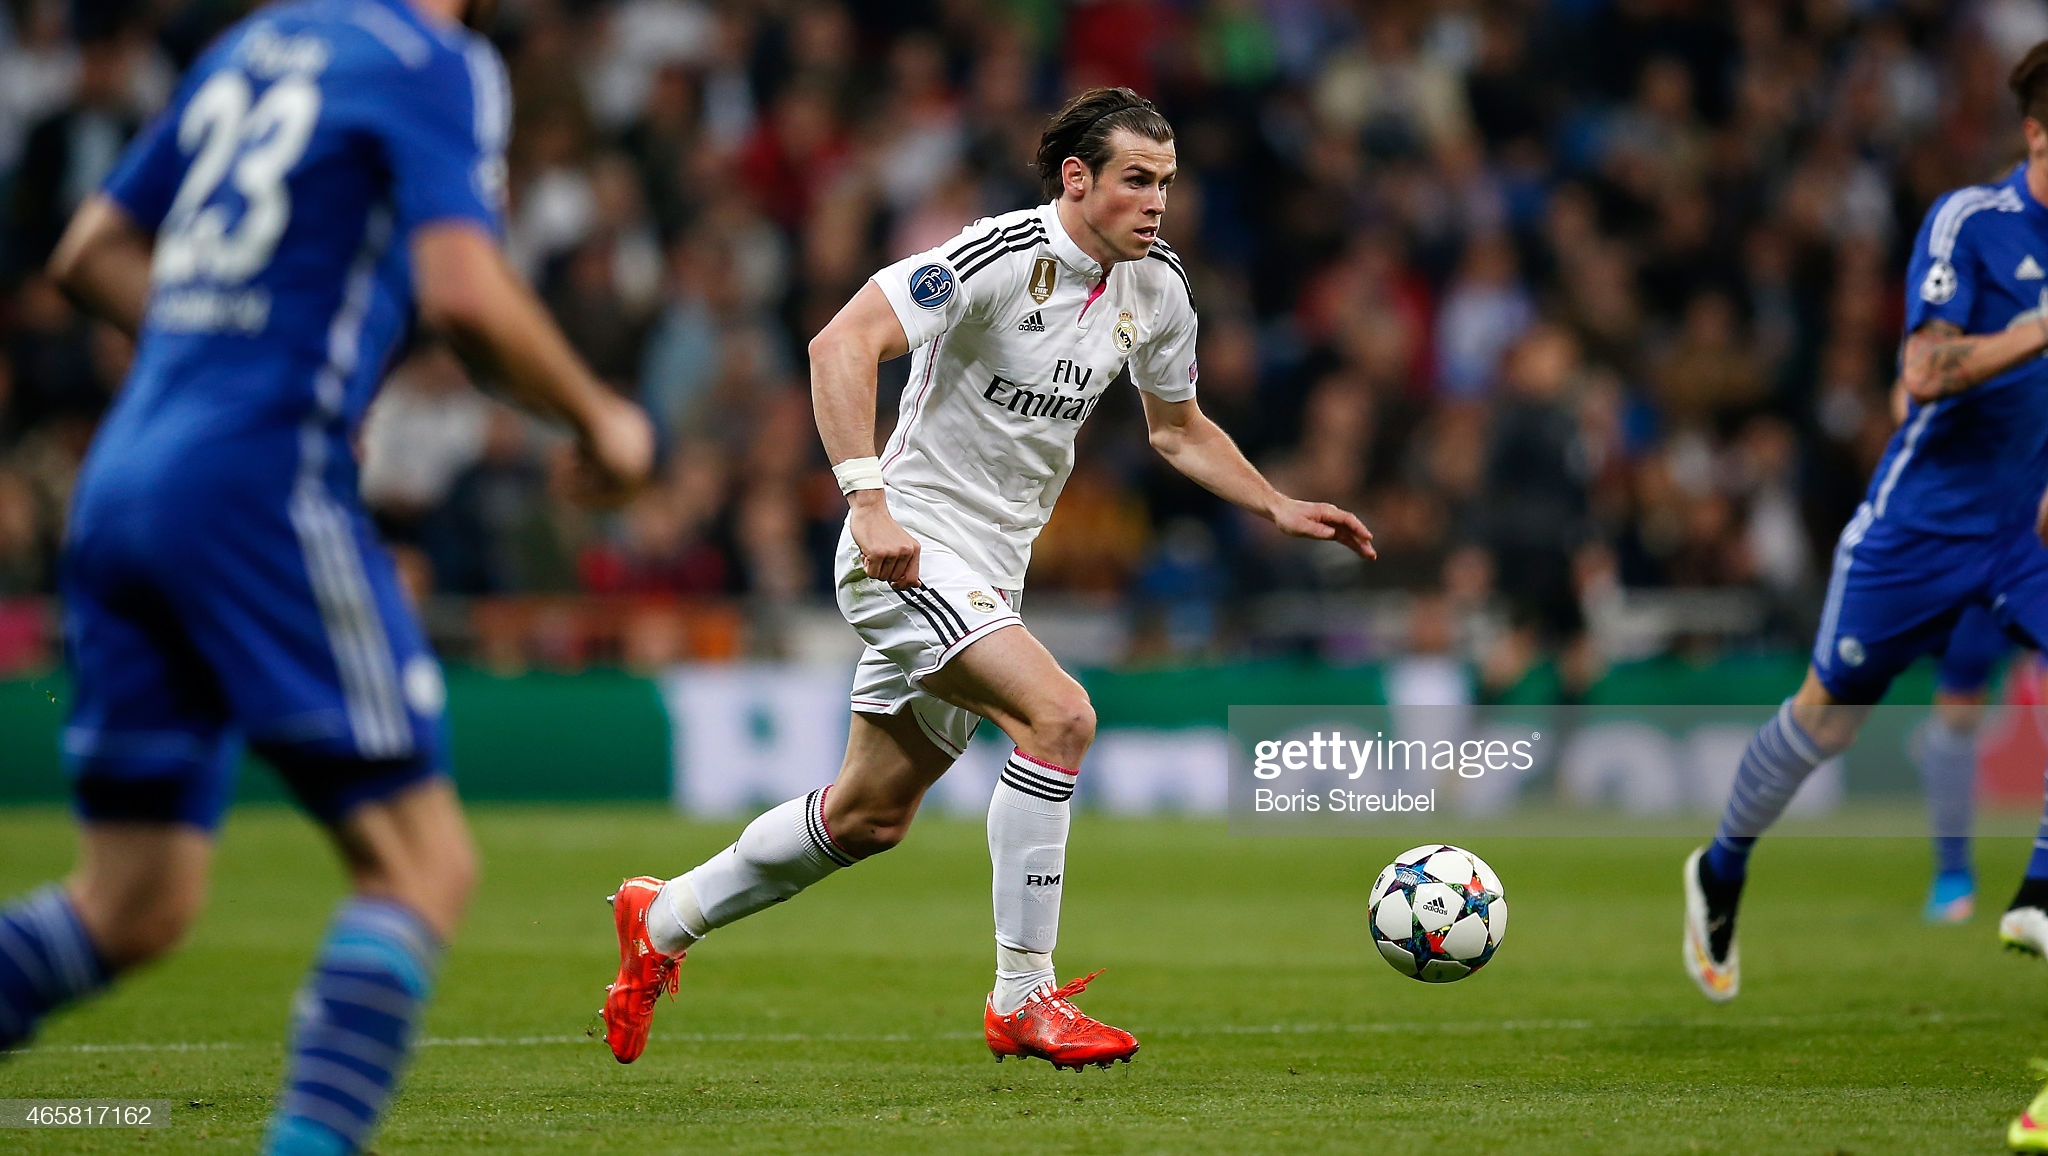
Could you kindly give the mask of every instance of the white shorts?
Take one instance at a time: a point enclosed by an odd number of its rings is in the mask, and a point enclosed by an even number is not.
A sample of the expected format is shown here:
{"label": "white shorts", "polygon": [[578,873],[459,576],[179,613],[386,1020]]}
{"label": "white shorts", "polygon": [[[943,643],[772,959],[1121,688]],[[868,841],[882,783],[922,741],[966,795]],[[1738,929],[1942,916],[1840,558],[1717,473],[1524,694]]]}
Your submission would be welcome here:
{"label": "white shorts", "polygon": [[1021,623],[1017,610],[1022,591],[1001,589],[969,568],[956,554],[937,544],[920,538],[919,586],[901,590],[866,575],[860,553],[848,529],[842,531],[835,562],[836,596],[843,615],[868,645],[855,670],[850,702],[855,713],[896,714],[908,708],[926,736],[947,753],[957,758],[966,748],[981,717],[924,691],[921,680],[950,661],[971,643],[1004,627]]}

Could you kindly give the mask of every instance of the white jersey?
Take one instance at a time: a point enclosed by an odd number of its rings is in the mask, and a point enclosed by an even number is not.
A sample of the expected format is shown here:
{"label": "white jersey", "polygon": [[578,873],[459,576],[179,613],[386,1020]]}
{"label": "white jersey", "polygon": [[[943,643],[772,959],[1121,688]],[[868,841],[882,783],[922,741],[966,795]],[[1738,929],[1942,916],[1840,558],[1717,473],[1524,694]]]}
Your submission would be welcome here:
{"label": "white jersey", "polygon": [[1066,234],[1053,204],[980,220],[937,248],[904,259],[874,274],[915,351],[895,430],[881,454],[887,504],[894,518],[916,537],[943,544],[999,587],[1021,589],[1032,546],[1072,469],[1077,430],[1125,368],[1139,389],[1170,402],[1195,396],[1197,324],[1187,277],[1177,256],[1164,242],[1155,242],[1147,259],[1117,263],[1107,273]]}

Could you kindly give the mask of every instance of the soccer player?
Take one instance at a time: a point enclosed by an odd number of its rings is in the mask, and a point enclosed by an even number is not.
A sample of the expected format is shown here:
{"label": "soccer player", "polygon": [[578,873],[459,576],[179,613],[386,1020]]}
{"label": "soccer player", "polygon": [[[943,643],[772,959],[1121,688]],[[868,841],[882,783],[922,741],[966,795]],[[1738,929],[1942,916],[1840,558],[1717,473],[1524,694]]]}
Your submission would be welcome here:
{"label": "soccer player", "polygon": [[1970,847],[1978,757],[1978,737],[1994,672],[2013,646],[1987,609],[1973,605],[1962,614],[1940,657],[1933,713],[1917,734],[1913,752],[1921,776],[1935,860],[1935,872],[1922,914],[1926,922],[1937,924],[1965,923],[1974,915],[1974,876]]}
{"label": "soccer player", "polygon": [[[1196,404],[1196,316],[1182,263],[1157,234],[1177,162],[1172,129],[1152,105],[1126,88],[1096,88],[1074,98],[1050,120],[1036,158],[1049,204],[976,222],[951,241],[879,271],[810,344],[816,424],[851,509],[838,551],[837,594],[843,614],[868,645],[853,678],[849,744],[836,781],[757,817],[733,845],[681,877],[626,879],[613,900],[621,963],[603,1010],[608,1042],[621,1063],[641,1055],[659,992],[673,989],[683,953],[711,931],[788,898],[839,870],[893,847],[904,837],[924,793],[962,753],[981,718],[992,720],[1015,744],[988,808],[997,967],[984,1015],[985,1040],[995,1056],[1040,1056],[1062,1067],[1129,1059],[1139,1045],[1130,1034],[1085,1016],[1070,1001],[1094,976],[1056,985],[1053,958],[1063,889],[1070,800],[1096,721],[1087,695],[1017,617],[1030,549],[1072,467],[1077,429],[1124,372],[1140,391],[1151,445],[1183,474],[1295,536],[1333,540],[1370,559],[1372,537],[1351,513],[1278,494]],[[915,351],[895,430],[879,457],[874,442],[878,363]]]}
{"label": "soccer player", "polygon": [[[1688,972],[1711,1001],[1727,1001],[1740,991],[1735,920],[1752,847],[1817,764],[1846,748],[1895,675],[1919,655],[1940,648],[1972,605],[1987,608],[1999,626],[2038,650],[2048,637],[2048,555],[2032,526],[2048,475],[2048,252],[2048,41],[2019,62],[2008,80],[2022,112],[2028,159],[1997,183],[1947,192],[1932,206],[1911,250],[1900,382],[1912,404],[1870,482],[1865,500],[1840,537],[1809,671],[1801,687],[1757,733],[1745,753],[1715,839],[1688,858],[1683,872],[1686,906],[1683,952]],[[2043,840],[2000,929],[2006,942],[2038,951],[2048,938],[2048,840]]]}
{"label": "soccer player", "polygon": [[80,208],[52,259],[52,274],[79,302],[138,338],[132,370],[77,479],[61,572],[66,650],[76,688],[63,741],[83,836],[75,874],[0,911],[0,1048],[25,1040],[43,1017],[171,949],[202,906],[214,841],[243,742],[267,759],[333,839],[352,881],[296,1001],[291,1058],[264,1146],[272,1153],[343,1153],[361,1149],[385,1110],[438,962],[473,886],[474,852],[442,759],[440,671],[358,499],[350,443],[391,356],[418,317],[499,378],[515,398],[575,429],[591,496],[620,495],[645,476],[653,452],[649,423],[586,370],[498,250],[508,96],[502,63],[488,41],[463,26],[487,15],[464,0],[306,0],[265,8],[228,31],[195,65],[169,110],[133,143],[101,191]]}

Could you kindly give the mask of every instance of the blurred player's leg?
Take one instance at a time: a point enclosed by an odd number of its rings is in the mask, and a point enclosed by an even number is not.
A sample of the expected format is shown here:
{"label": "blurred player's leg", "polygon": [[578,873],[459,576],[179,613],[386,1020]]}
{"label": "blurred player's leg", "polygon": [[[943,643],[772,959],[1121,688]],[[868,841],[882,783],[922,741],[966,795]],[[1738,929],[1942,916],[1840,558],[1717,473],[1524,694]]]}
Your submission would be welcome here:
{"label": "blurred player's leg", "polygon": [[1093,976],[1056,988],[1052,954],[1056,945],[1072,795],[1081,762],[1094,738],[1096,717],[1086,692],[1027,630],[1000,630],[968,647],[955,662],[925,678],[927,689],[997,724],[1016,744],[991,799],[987,827],[993,872],[992,891],[996,930],[997,974],[984,1016],[986,1041],[999,1060],[1008,1055],[1041,1056],[1060,1066],[1128,1060],[1139,1046],[1132,1035],[1080,1013],[1069,1001]]}
{"label": "blurred player's leg", "polygon": [[265,1146],[266,1153],[328,1156],[360,1150],[385,1112],[429,992],[441,949],[458,922],[476,877],[475,854],[452,786],[439,778],[415,783],[389,797],[356,805],[331,828],[352,877],[355,893],[339,906],[297,1000],[291,1057]]}
{"label": "blurred player's leg", "polygon": [[2044,798],[2044,813],[2023,878],[2016,894],[2000,922],[2000,940],[2009,948],[2037,956],[2048,955],[2048,798]]}
{"label": "blurred player's leg", "polygon": [[1685,959],[1690,973],[1707,997],[1718,1002],[1734,998],[1739,991],[1739,959],[1735,937],[1736,918],[1750,854],[1759,835],[1780,817],[1799,787],[1818,764],[1849,745],[1869,708],[1840,706],[1811,668],[1803,685],[1753,737],[1743,756],[1713,843],[1687,861],[1684,880],[1687,896]]}
{"label": "blurred player's leg", "polygon": [[900,843],[926,791],[951,765],[955,757],[933,744],[908,708],[897,714],[853,714],[842,769],[834,783],[779,805],[753,820],[734,843],[696,868],[665,883],[647,876],[625,881],[612,899],[621,948],[620,972],[608,992],[604,1015],[608,1042],[619,1062],[631,1062],[643,1052],[654,1008],[662,991],[675,988],[675,964],[693,943],[719,928],[787,899],[836,871]]}
{"label": "blurred player's leg", "polygon": [[[2000,583],[1995,589],[2000,625],[2039,652],[2048,646],[2048,550],[2042,550],[2039,540],[2029,533],[2016,536],[1999,571]],[[2044,815],[2021,885],[1999,923],[2000,940],[2009,948],[2039,956],[2048,953],[2048,798],[2044,798]]]}
{"label": "blurred player's leg", "polygon": [[1733,1000],[1741,985],[1736,923],[1749,858],[1758,837],[1781,817],[1802,783],[1821,762],[1849,747],[1874,704],[1882,699],[1896,675],[1924,654],[1942,650],[1967,609],[1991,603],[1997,574],[2015,571],[2003,540],[1966,553],[1913,528],[1884,520],[1886,490],[1881,490],[1842,531],[1834,557],[1827,597],[1805,679],[1796,694],[1756,733],[1745,751],[1713,842],[1690,857],[1683,871],[1686,911],[1682,952],[1687,971],[1710,1001]]}
{"label": "blurred player's leg", "polygon": [[113,974],[111,966],[100,956],[75,907],[62,888],[53,885],[42,888],[0,911],[0,1051],[29,1039],[45,1014],[103,989]]}
{"label": "blurred player's leg", "polygon": [[1970,832],[1973,824],[1974,788],[1977,766],[1977,735],[1984,707],[1984,691],[1938,691],[1934,712],[1918,734],[1914,752],[1922,781],[1936,869],[1922,916],[1930,923],[1953,924],[1967,921],[1974,912],[1974,875],[1971,863]]}
{"label": "blurred player's leg", "polygon": [[0,910],[0,1049],[29,1039],[42,1016],[103,989],[117,974],[167,953],[180,940],[202,904],[211,854],[211,837],[200,828],[168,823],[87,823],[82,832],[79,867],[63,886],[50,885]]}
{"label": "blurred player's leg", "polygon": [[1958,619],[1940,658],[1933,714],[1917,735],[1912,749],[1922,778],[1935,860],[1935,872],[1922,916],[1930,923],[1962,923],[1974,913],[1974,878],[1970,849],[1977,761],[1977,739],[1992,678],[2013,645],[1991,610],[1974,605]]}

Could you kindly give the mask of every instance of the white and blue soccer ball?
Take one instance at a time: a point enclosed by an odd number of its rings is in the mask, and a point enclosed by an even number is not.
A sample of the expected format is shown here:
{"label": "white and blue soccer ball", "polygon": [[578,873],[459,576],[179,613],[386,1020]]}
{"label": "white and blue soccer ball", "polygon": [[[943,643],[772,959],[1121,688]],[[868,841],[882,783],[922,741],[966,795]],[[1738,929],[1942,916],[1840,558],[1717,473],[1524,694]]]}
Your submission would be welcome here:
{"label": "white and blue soccer ball", "polygon": [[1506,931],[1508,913],[1499,878],[1481,858],[1453,845],[1429,844],[1409,849],[1381,872],[1372,890],[1369,910],[1375,944],[1390,965],[1403,974],[1425,982],[1442,983],[1462,979],[1483,967],[1494,955]]}

